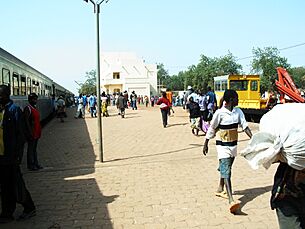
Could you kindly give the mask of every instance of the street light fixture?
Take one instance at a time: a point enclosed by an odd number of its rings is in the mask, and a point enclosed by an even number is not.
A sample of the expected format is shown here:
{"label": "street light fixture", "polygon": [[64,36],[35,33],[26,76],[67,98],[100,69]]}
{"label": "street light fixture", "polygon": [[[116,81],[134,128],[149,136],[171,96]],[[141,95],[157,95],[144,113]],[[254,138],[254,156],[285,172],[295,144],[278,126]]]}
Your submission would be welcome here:
{"label": "street light fixture", "polygon": [[[101,109],[101,105],[100,86],[100,52],[99,33],[99,21],[100,5],[105,1],[106,4],[109,0],[102,0],[99,2],[97,1],[95,2],[92,0],[89,1],[94,5],[94,13],[96,13],[96,19],[97,41],[97,75],[96,79],[97,97],[97,114],[98,134],[98,138],[99,150],[100,162],[103,162],[103,150],[102,131],[102,126]],[[88,0],[84,0],[84,1],[88,3]]]}

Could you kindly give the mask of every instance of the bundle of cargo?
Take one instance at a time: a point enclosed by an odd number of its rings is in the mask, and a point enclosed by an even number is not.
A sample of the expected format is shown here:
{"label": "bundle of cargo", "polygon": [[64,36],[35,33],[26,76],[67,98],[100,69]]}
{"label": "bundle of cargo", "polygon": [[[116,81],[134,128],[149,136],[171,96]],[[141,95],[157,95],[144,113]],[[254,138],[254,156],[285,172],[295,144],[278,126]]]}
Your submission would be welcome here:
{"label": "bundle of cargo", "polygon": [[274,108],[264,115],[260,121],[259,132],[253,135],[246,148],[241,153],[245,158],[253,169],[257,169],[261,165],[267,169],[271,166],[272,163],[279,161],[285,162],[294,169],[301,170],[305,169],[305,104],[299,103],[288,103],[276,105]]}

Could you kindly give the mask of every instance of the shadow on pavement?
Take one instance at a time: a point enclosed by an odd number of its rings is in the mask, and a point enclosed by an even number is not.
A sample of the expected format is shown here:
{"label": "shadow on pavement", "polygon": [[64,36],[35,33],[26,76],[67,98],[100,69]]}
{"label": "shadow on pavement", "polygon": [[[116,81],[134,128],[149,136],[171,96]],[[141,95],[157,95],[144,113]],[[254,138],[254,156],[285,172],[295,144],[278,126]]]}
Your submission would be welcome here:
{"label": "shadow on pavement", "polygon": [[142,116],[130,116],[130,114],[125,114],[125,117],[123,118],[127,119],[138,118]]}
{"label": "shadow on pavement", "polygon": [[187,125],[189,123],[176,123],[174,124],[168,124],[167,128],[168,127],[181,126]]}
{"label": "shadow on pavement", "polygon": [[[24,156],[22,167],[25,181],[35,203],[37,210],[37,216],[22,222],[15,221],[9,224],[1,225],[1,228],[20,228],[24,229],[43,228],[93,228],[102,227],[113,228],[107,205],[116,199],[119,195],[104,196],[101,189],[95,179],[95,164],[96,158],[86,122],[82,119],[73,119],[75,109],[67,109],[68,116],[63,124],[54,118],[43,130],[43,135],[38,144],[38,159],[44,169],[37,172],[28,172],[26,168],[26,156]],[[15,213],[17,217],[24,210],[19,205]]]}
{"label": "shadow on pavement", "polygon": [[[250,202],[256,198],[257,197],[267,192],[270,192],[272,188],[272,185],[269,185],[269,186],[253,188],[243,190],[235,191],[234,190],[234,195],[243,195],[240,199],[239,197],[239,201],[241,201],[241,209],[249,202]],[[246,213],[242,212],[238,215],[247,215]]]}

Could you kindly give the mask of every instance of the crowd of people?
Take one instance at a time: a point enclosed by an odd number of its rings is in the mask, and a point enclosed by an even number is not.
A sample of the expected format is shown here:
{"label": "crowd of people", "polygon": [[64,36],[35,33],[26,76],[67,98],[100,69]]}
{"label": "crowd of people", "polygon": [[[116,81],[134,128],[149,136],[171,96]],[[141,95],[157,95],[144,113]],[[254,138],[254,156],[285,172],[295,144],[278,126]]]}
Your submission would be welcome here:
{"label": "crowd of people", "polygon": [[[189,85],[188,90],[184,95],[182,105],[188,111],[191,125],[192,133],[198,135],[199,130],[204,131],[205,139],[203,146],[203,154],[207,155],[209,151],[208,145],[210,140],[216,137],[216,148],[219,164],[218,169],[220,176],[218,187],[215,193],[215,196],[228,199],[229,207],[229,211],[234,214],[240,213],[240,202],[235,200],[233,196],[231,176],[233,163],[237,154],[238,132],[238,127],[241,127],[251,140],[252,134],[242,110],[238,107],[238,95],[236,91],[229,89],[225,90],[223,97],[220,98],[218,106],[216,96],[209,86],[206,91],[202,90],[195,90]],[[300,229],[305,228],[305,165],[302,163],[302,169],[297,169],[290,166],[285,159],[273,161],[280,163],[274,178],[274,183],[270,203],[272,209],[276,209],[279,225],[281,229],[291,228]],[[162,92],[162,97],[155,103],[160,106],[162,121],[164,128],[168,125],[168,118],[171,105],[167,92]],[[304,148],[304,144],[295,148]],[[288,110],[292,117],[293,110]]]}
{"label": "crowd of people", "polygon": [[[125,110],[129,108],[133,110],[137,110],[139,105],[145,105],[145,107],[151,106],[152,108],[157,102],[160,97],[156,95],[150,97],[146,95],[142,96],[142,95],[138,96],[135,91],[132,91],[129,96],[126,90],[123,92],[118,92],[111,94],[107,94],[104,92],[102,92],[101,97],[101,113],[103,117],[109,117],[108,107],[111,105],[116,106],[118,111],[118,115],[121,115],[123,119],[125,116]],[[75,97],[74,103],[77,107],[76,112],[74,118],[85,118],[86,110],[90,113],[92,118],[97,116],[97,97],[95,94],[87,95],[80,93],[78,97]]]}
{"label": "crowd of people", "polygon": [[[10,88],[5,85],[0,85],[0,171],[1,205],[0,223],[5,223],[15,220],[13,216],[17,203],[21,204],[24,209],[18,220],[28,219],[36,215],[36,208],[30,194],[25,185],[20,168],[20,164],[22,160],[24,145],[27,144],[27,168],[31,171],[36,171],[43,168],[38,161],[37,145],[41,135],[40,114],[36,106],[38,97],[34,92],[28,96],[28,105],[24,107],[23,112],[10,98]],[[179,98],[179,102],[188,113],[192,134],[199,136],[198,131],[202,131],[205,138],[202,151],[205,156],[209,153],[209,141],[216,137],[216,148],[219,165],[218,169],[220,177],[215,196],[228,199],[230,213],[237,214],[240,210],[240,202],[233,199],[232,182],[231,176],[233,164],[237,155],[238,133],[238,126],[252,139],[252,133],[242,111],[238,106],[238,95],[236,91],[227,89],[217,105],[217,97],[209,86],[205,89],[195,90],[189,85],[183,96]],[[281,161],[275,176],[271,200],[271,207],[276,210],[279,221],[280,228],[305,228],[305,172],[290,167],[285,161]],[[173,113],[174,97],[172,91],[163,91],[160,96],[138,96],[134,90],[129,96],[126,91],[109,96],[104,91],[101,95],[101,114],[105,117],[109,117],[108,108],[110,104],[116,106],[119,115],[124,119],[126,109],[138,110],[138,103],[146,107],[158,105],[161,112],[162,124],[165,129],[168,125],[168,117]],[[81,94],[75,99],[76,111],[75,118],[85,118],[85,110],[89,112],[92,118],[97,117],[97,97],[93,94],[86,96]],[[66,115],[66,100],[60,95],[54,103],[57,115],[61,122]]]}

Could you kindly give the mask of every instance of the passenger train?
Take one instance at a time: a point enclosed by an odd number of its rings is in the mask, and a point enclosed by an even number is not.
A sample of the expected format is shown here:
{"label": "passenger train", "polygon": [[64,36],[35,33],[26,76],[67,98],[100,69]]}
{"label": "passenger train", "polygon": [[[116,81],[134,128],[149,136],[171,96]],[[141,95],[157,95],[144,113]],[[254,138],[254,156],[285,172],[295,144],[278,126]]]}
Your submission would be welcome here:
{"label": "passenger train", "polygon": [[44,120],[51,115],[54,111],[54,100],[61,95],[67,99],[73,97],[73,93],[58,84],[48,77],[27,64],[11,54],[0,47],[0,84],[4,84],[10,86],[11,90],[11,96],[12,100],[22,108],[28,103],[27,96],[31,93],[36,93],[38,96],[38,100],[37,107],[40,112],[41,120]]}

